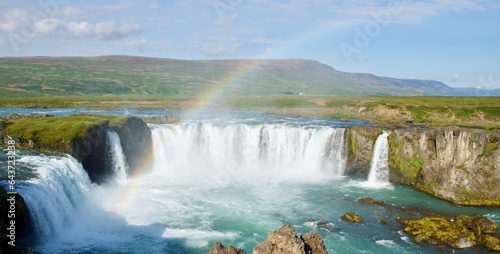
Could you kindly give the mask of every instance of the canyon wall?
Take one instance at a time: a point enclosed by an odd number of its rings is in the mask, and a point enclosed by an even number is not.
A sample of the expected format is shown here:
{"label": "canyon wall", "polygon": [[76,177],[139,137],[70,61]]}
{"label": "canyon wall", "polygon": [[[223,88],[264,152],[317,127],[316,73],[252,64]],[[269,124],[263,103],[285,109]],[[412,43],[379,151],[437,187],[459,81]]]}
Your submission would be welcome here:
{"label": "canyon wall", "polygon": [[465,129],[440,129],[423,131],[417,129],[413,130],[397,130],[389,135],[389,141],[390,153],[389,157],[390,169],[389,177],[391,182],[407,185],[442,199],[461,205],[500,205],[500,148],[500,134],[487,132],[483,130]]}

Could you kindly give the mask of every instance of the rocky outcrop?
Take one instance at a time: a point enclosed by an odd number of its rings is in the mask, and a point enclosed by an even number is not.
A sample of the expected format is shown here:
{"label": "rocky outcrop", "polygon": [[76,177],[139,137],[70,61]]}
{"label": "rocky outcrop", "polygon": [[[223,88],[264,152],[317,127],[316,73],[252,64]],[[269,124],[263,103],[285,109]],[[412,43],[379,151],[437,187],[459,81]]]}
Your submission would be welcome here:
{"label": "rocky outcrop", "polygon": [[362,217],[353,212],[346,212],[345,214],[341,216],[341,220],[349,222],[358,223],[362,223]]}
{"label": "rocky outcrop", "polygon": [[139,170],[142,160],[148,160],[152,153],[152,141],[150,129],[142,119],[135,117],[92,115],[76,115],[64,117],[55,117],[51,116],[41,117],[28,116],[23,118],[2,118],[0,126],[0,133],[3,137],[0,143],[5,146],[9,140],[14,140],[17,149],[33,149],[52,152],[57,152],[70,154],[79,161],[87,172],[92,182],[100,184],[106,181],[109,176],[113,173],[109,162],[106,158],[107,149],[106,142],[108,130],[113,130],[118,133],[124,154],[129,166],[129,174],[133,174]]}
{"label": "rocky outcrop", "polygon": [[141,162],[148,161],[152,159],[152,138],[150,129],[147,125],[142,119],[134,117],[129,117],[123,125],[115,128],[120,138],[122,148],[128,164],[129,168],[129,174],[134,174],[139,171],[141,166]]}
{"label": "rocky outcrop", "polygon": [[376,127],[360,126],[349,128],[349,138],[348,142],[349,146],[348,153],[348,160],[346,165],[345,174],[348,175],[357,175],[368,176],[372,157],[373,153],[373,149],[377,138],[383,131],[379,128]]}
{"label": "rocky outcrop", "polygon": [[[21,253],[20,248],[15,248],[20,246],[19,242],[26,234],[26,228],[28,224],[27,219],[28,217],[27,210],[23,197],[17,194],[11,195],[2,187],[0,187],[0,253]],[[9,245],[10,242],[16,246]]]}
{"label": "rocky outcrop", "polygon": [[145,117],[143,118],[144,122],[148,123],[157,124],[172,124],[179,123],[181,118],[170,115],[163,115],[165,116],[161,116]]}
{"label": "rocky outcrop", "polygon": [[390,153],[389,157],[390,169],[389,178],[391,182],[404,184],[446,200],[462,205],[500,205],[500,148],[500,134],[487,132],[482,130],[461,130],[443,129],[441,130],[397,130],[389,135]]}
{"label": "rocky outcrop", "polygon": [[278,230],[270,232],[266,241],[260,243],[254,247],[253,254],[280,254],[284,253],[295,254],[326,254],[327,252],[322,238],[317,233],[306,233],[299,237],[297,235],[294,229],[289,225],[284,225]]}
{"label": "rocky outcrop", "polygon": [[238,249],[233,246],[231,246],[227,247],[222,245],[221,242],[216,242],[212,248],[207,254],[246,254],[246,252],[244,250]]}
{"label": "rocky outcrop", "polygon": [[428,216],[415,220],[409,220],[397,218],[397,221],[405,225],[404,231],[409,234],[414,236],[414,241],[418,243],[425,243],[437,245],[445,245],[457,249],[462,249],[477,246],[482,246],[490,250],[500,250],[500,241],[495,233],[498,227],[496,223],[483,216],[472,216],[461,215],[454,217]]}

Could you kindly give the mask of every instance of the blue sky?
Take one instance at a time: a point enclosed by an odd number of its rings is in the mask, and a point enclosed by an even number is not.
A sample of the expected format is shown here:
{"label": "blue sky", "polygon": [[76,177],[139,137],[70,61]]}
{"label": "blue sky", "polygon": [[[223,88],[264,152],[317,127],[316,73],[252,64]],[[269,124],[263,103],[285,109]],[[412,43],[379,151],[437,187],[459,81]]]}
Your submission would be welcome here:
{"label": "blue sky", "polygon": [[450,86],[463,86],[489,88],[500,87],[500,0],[353,0],[349,1],[329,0],[180,0],[164,1],[144,0],[140,1],[124,0],[79,1],[73,0],[0,0],[0,56],[69,56],[132,55],[184,59],[299,58],[316,60],[329,65],[341,71],[371,73],[381,76],[440,80]]}

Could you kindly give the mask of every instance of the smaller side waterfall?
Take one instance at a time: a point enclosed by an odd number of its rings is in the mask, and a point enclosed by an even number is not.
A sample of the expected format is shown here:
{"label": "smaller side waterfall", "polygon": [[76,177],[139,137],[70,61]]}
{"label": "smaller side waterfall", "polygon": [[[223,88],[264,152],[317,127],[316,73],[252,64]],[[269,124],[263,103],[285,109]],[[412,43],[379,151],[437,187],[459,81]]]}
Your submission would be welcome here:
{"label": "smaller side waterfall", "polygon": [[119,183],[123,183],[126,181],[127,175],[128,166],[122,148],[119,137],[117,133],[113,131],[107,131],[107,142],[109,158],[113,172],[114,172],[116,181]]}
{"label": "smaller side waterfall", "polygon": [[367,186],[374,187],[374,188],[381,187],[385,187],[389,185],[388,178],[389,170],[388,166],[389,148],[387,137],[391,133],[384,131],[377,139],[375,143],[370,170],[367,182]]}

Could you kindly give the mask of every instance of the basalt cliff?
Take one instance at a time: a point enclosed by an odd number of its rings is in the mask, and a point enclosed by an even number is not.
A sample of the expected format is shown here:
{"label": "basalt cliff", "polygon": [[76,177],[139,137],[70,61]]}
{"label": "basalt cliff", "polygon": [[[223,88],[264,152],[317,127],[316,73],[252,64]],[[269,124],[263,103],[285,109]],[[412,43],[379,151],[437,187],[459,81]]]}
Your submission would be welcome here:
{"label": "basalt cliff", "polygon": [[[389,179],[392,183],[407,185],[442,199],[450,201],[456,204],[472,206],[500,205],[500,134],[476,129],[457,129],[445,128],[424,130],[416,129],[395,130],[389,136]],[[375,141],[381,129],[374,127],[353,127],[349,133],[349,153],[346,174],[368,175],[367,171],[370,167],[370,161]]]}

